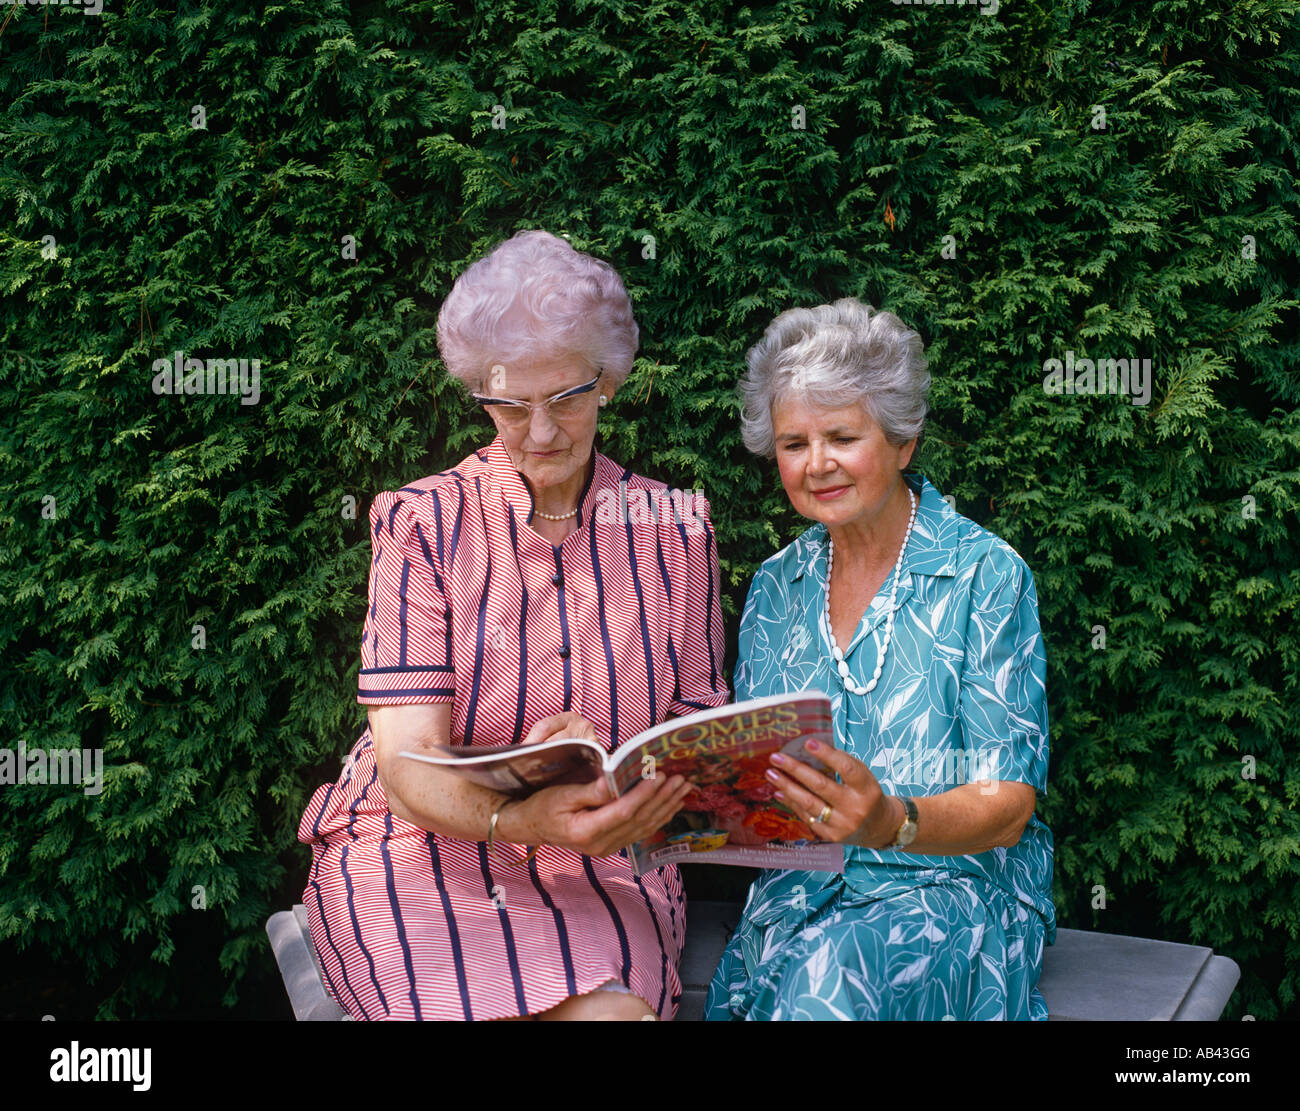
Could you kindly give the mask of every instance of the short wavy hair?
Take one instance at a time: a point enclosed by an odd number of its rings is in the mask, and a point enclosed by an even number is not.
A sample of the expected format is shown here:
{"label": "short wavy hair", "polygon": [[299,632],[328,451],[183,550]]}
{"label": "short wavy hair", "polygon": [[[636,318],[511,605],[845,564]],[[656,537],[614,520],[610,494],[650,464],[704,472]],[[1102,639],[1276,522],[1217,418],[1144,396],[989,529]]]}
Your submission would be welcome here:
{"label": "short wavy hair", "polygon": [[441,307],[437,322],[437,344],[447,372],[470,390],[480,389],[495,364],[507,366],[527,358],[560,358],[574,354],[609,374],[617,386],[629,376],[639,342],[639,331],[623,281],[611,264],[574,249],[566,240],[543,230],[526,230],[506,240],[461,273]]}
{"label": "short wavy hair", "polygon": [[749,451],[771,459],[775,454],[772,408],[775,403],[792,397],[816,407],[838,408],[857,398],[891,444],[899,447],[916,437],[918,441],[910,459],[915,460],[921,446],[931,380],[920,335],[894,315],[851,297],[815,307],[790,309],[777,316],[746,355],[748,371],[740,384],[742,437]]}

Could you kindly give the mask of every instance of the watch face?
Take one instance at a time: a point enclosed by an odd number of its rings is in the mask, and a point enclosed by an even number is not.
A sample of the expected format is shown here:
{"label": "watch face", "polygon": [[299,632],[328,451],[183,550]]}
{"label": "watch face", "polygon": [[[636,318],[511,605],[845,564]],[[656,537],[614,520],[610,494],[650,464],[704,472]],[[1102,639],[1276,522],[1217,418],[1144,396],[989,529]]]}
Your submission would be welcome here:
{"label": "watch face", "polygon": [[909,845],[915,839],[917,832],[917,826],[915,822],[908,820],[903,825],[900,830],[898,839],[901,846]]}

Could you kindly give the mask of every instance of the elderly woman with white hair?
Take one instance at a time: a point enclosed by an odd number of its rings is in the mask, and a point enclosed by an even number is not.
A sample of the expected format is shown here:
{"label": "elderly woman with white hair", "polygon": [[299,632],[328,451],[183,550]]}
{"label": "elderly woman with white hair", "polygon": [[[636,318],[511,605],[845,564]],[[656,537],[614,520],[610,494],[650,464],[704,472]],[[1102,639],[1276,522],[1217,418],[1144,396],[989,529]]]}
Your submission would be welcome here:
{"label": "elderly woman with white hair", "polygon": [[543,231],[525,231],[502,244],[459,276],[439,313],[438,344],[448,372],[463,383],[495,424],[497,438],[447,471],[378,495],[369,514],[373,549],[358,696],[370,719],[338,782],[319,787],[302,819],[298,838],[314,847],[304,902],[327,984],[339,1004],[356,1019],[671,1019],[682,991],[677,969],[684,938],[686,900],[675,866],[635,876],[623,849],[666,825],[690,789],[680,777],[647,779],[619,800],[611,799],[604,782],[549,787],[520,802],[398,753],[432,744],[473,746],[534,743],[562,735],[595,738],[607,749],[667,719],[727,703],[717,555],[705,499],[674,496],[595,450],[598,415],[630,372],[639,336],[625,288],[613,268]]}
{"label": "elderly woman with white hair", "polygon": [[768,775],[784,802],[808,817],[819,838],[844,845],[845,873],[768,870],[753,882],[742,919],[711,982],[705,1017],[723,1019],[1047,1019],[1047,1008],[1037,986],[1044,943],[1055,941],[1051,832],[1034,814],[1036,794],[1045,790],[1048,760],[1045,663],[1033,576],[1008,544],[950,508],[930,482],[906,471],[920,442],[930,382],[919,336],[896,317],[852,299],[781,313],[749,353],[743,386],[743,438],[751,451],[776,460],[790,504],[815,524],[759,567],[743,612],[734,684],[737,699],[819,688],[831,695],[837,749],[815,748],[834,776],[775,755]]}

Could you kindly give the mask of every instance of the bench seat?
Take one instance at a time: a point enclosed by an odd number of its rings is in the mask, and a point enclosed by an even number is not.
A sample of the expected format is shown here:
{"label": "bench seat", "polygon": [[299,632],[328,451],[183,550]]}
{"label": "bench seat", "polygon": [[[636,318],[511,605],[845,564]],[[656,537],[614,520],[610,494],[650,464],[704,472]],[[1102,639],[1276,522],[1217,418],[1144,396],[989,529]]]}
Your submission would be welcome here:
{"label": "bench seat", "polygon": [[[1240,976],[1238,964],[1206,947],[1090,931],[1058,929],[1057,944],[1046,948],[1039,989],[1047,1003],[1051,1021],[1161,1021],[1216,1020],[1221,1016]],[[343,1020],[349,1018],[326,992],[311,940],[303,904],[272,915],[266,927],[297,1021]],[[679,970],[684,990],[676,1020],[689,1021],[701,1019],[709,982],[740,915],[740,903],[690,900],[687,942]]]}

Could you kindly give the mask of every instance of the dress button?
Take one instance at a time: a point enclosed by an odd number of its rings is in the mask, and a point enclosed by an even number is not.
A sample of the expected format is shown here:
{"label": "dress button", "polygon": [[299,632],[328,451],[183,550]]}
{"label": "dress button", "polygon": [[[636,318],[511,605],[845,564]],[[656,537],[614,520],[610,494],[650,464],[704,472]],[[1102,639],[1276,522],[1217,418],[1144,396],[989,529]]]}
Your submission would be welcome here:
{"label": "dress button", "polygon": [[570,647],[566,644],[561,646],[558,653],[561,659],[567,659],[570,654]]}
{"label": "dress button", "polygon": [[563,578],[561,574],[558,573],[552,576],[552,580],[553,585],[557,586],[562,586],[563,582]]}

